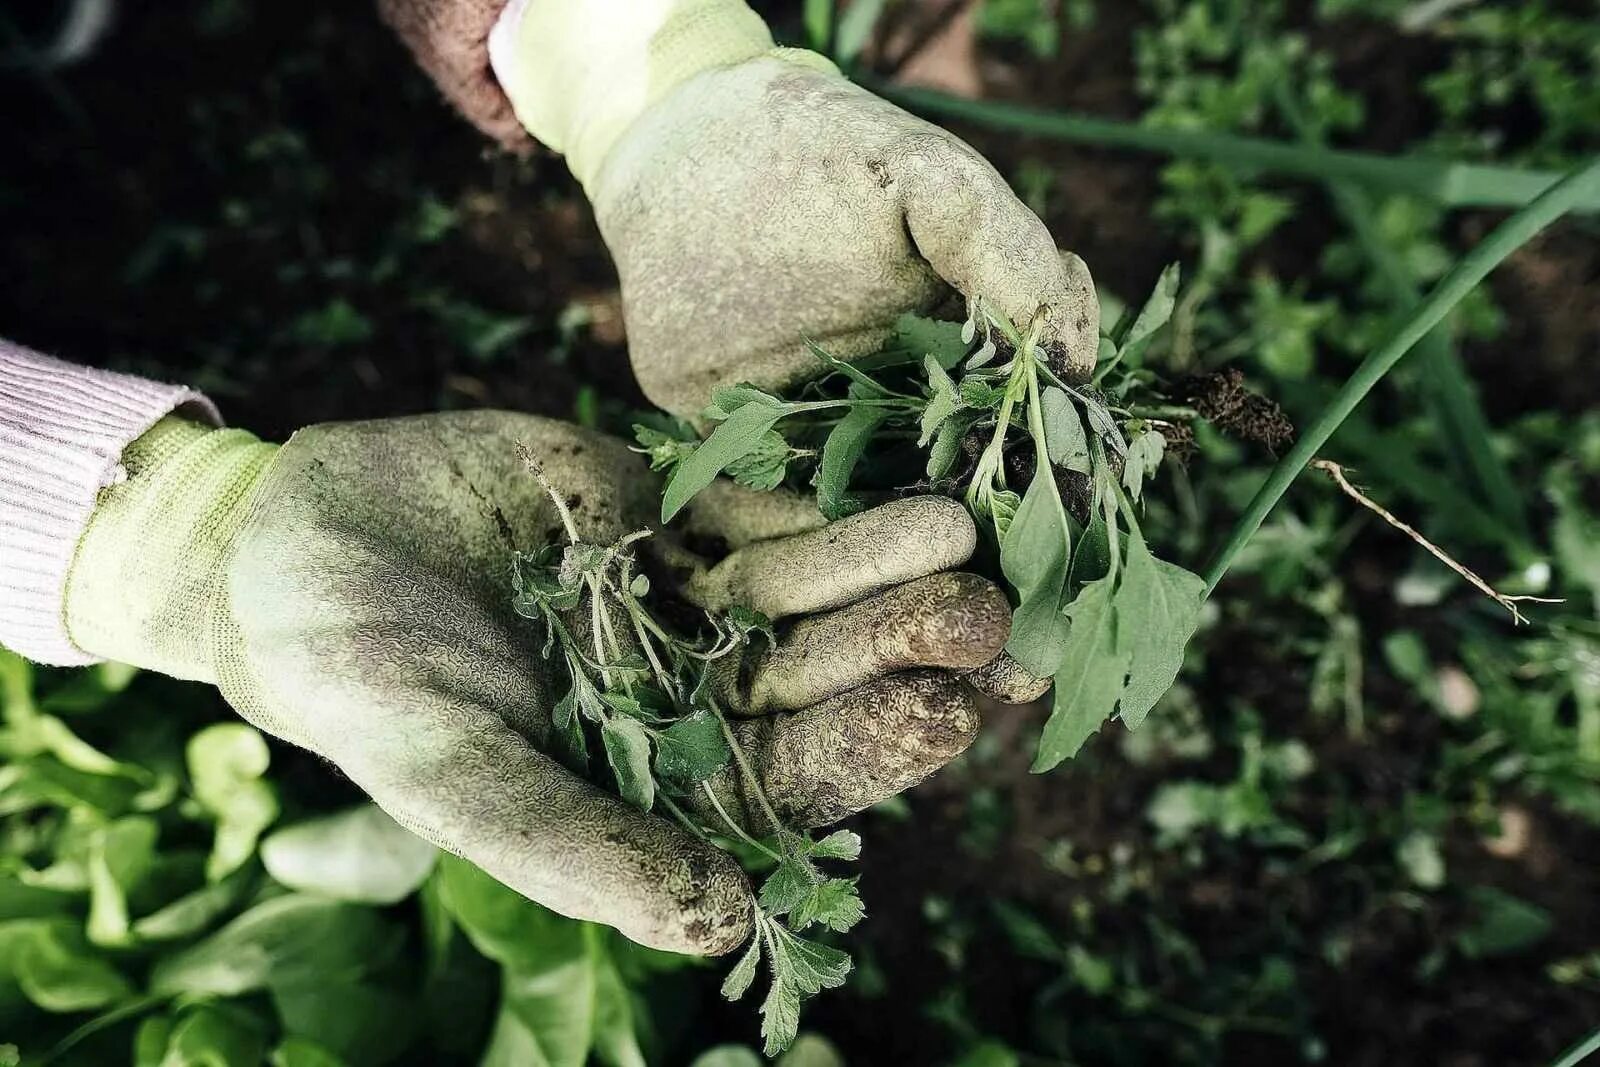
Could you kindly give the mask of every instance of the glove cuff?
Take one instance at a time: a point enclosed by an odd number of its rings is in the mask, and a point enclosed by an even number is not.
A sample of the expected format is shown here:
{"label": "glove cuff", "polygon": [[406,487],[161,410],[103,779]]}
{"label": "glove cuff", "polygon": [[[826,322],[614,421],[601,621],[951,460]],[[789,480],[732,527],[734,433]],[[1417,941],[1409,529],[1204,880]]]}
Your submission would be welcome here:
{"label": "glove cuff", "polygon": [[766,23],[741,0],[511,0],[497,22],[487,41],[491,66],[525,128],[539,141],[566,157],[570,170],[589,190],[609,150],[639,115],[677,86],[700,72],[770,55],[806,65],[836,70],[823,56],[794,49],[776,48]]}
{"label": "glove cuff", "polygon": [[66,584],[66,626],[73,643],[87,652],[186,679],[215,682],[211,634],[231,545],[247,514],[250,498],[279,449],[241,430],[216,429],[169,415],[136,440],[121,454],[127,480],[103,492],[78,545]]}

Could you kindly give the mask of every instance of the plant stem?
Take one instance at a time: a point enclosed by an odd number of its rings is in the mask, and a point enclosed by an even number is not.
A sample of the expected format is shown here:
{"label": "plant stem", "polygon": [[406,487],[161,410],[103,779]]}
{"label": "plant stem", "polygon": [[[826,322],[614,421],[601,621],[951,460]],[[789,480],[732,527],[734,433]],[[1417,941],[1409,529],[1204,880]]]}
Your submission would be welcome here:
{"label": "plant stem", "polygon": [[1382,347],[1367,357],[1289,452],[1272,470],[1216,555],[1206,575],[1206,595],[1210,594],[1288,487],[1371,390],[1421,338],[1427,335],[1458,302],[1514,251],[1586,198],[1600,197],[1600,156],[1573,172],[1501,224],[1450,271]]}
{"label": "plant stem", "polygon": [[[863,78],[863,84],[880,95],[918,113],[975,122],[993,128],[1068,141],[1205,159],[1238,169],[1291,175],[1322,181],[1356,181],[1375,190],[1410,193],[1448,207],[1523,207],[1553,188],[1560,176],[1554,172],[1422,158],[1391,157],[1371,153],[1310,147],[1267,139],[1200,130],[1170,129],[1026,107],[1007,102],[970,100],[926,89],[906,89]],[[1600,187],[1575,195],[1570,210],[1586,213],[1600,212]]]}
{"label": "plant stem", "polygon": [[1600,1050],[1600,1028],[1564,1052],[1550,1067],[1575,1067],[1594,1053]]}

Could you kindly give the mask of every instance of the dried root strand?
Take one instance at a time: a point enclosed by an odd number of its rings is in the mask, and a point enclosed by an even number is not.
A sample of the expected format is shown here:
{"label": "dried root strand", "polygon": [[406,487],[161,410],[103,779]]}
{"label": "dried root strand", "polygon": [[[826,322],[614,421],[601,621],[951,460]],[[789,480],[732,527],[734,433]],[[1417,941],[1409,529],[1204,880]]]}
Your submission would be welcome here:
{"label": "dried root strand", "polygon": [[1517,625],[1527,621],[1517,604],[1523,602],[1546,603],[1563,603],[1559,598],[1546,598],[1527,595],[1507,595],[1496,590],[1480,577],[1430,541],[1419,532],[1364,494],[1349,481],[1342,466],[1331,460],[1315,459],[1311,465],[1327,474],[1341,490],[1365,508],[1376,514],[1392,527],[1402,532],[1478,590],[1507,610]]}

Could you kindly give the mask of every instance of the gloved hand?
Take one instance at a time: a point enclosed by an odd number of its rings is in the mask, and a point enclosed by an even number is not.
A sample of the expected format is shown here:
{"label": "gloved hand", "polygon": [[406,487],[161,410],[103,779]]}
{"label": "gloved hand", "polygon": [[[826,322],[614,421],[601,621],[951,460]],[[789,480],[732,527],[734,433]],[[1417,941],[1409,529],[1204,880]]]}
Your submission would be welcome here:
{"label": "gloved hand", "polygon": [[[542,752],[557,695],[536,627],[512,613],[511,556],[564,536],[553,504],[521,464],[514,446],[524,441],[571,506],[580,536],[600,544],[649,525],[659,506],[658,484],[620,441],[529,415],[475,412],[309,427],[281,447],[169,417],[125,450],[126,482],[105,491],[75,556],[67,588],[67,630],[85,651],[218,686],[254,725],[329,758],[402,824],[561,914],[611,924],[639,942],[667,950],[718,953],[737,947],[750,931],[750,887],[730,856],[578,778]],[[1005,597],[982,578],[937,572],[963,563],[975,545],[975,529],[961,506],[939,497],[904,499],[823,528],[813,502],[716,484],[697,501],[688,524],[692,536],[730,546],[713,565],[665,531],[641,543],[656,584],[714,609],[738,602],[795,621],[772,650],[733,670],[723,686],[737,713],[762,716],[739,725],[775,805],[805,826],[836,819],[916,783],[967,746],[979,725],[973,702],[956,673],[993,660],[1010,630]]]}
{"label": "gloved hand", "polygon": [[1069,374],[1085,378],[1095,365],[1099,310],[1088,271],[1076,256],[1059,254],[1048,231],[981,156],[960,140],[853,85],[819,54],[775,47],[765,24],[740,0],[511,0],[488,41],[493,68],[524,125],[538,140],[563,154],[592,199],[602,233],[618,266],[631,353],[643,389],[655,403],[681,414],[698,412],[716,386],[742,380],[778,390],[815,376],[821,367],[803,345],[807,337],[847,360],[879,348],[900,313],[928,311],[947,299],[951,287],[1024,325],[1045,310],[1044,346]]}

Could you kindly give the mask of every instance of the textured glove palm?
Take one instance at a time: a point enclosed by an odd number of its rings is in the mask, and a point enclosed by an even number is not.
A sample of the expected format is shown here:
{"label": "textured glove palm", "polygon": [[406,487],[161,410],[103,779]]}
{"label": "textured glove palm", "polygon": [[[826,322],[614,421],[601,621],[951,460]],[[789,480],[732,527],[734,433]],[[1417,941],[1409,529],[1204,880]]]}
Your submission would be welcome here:
{"label": "textured glove palm", "polygon": [[[481,412],[309,427],[281,448],[169,418],[124,454],[129,480],[104,494],[68,579],[68,631],[86,651],[216,684],[255,725],[329,758],[404,825],[562,914],[606,923],[655,948],[726,952],[748,935],[751,897],[743,874],[726,854],[576,777],[543,753],[556,682],[540,654],[541,635],[510,611],[511,554],[563,537],[555,508],[517,460],[516,442],[526,443],[572,507],[581,536],[599,544],[648,525],[659,504],[656,481],[620,442],[563,424],[521,415]],[[840,817],[917,782],[970,743],[978,724],[970,698],[952,672],[991,660],[1008,634],[1007,604],[995,588],[973,576],[934,573],[965,561],[976,534],[960,506],[935,497],[902,501],[825,528],[805,501],[716,486],[690,520],[695,533],[739,547],[711,567],[663,533],[647,540],[662,584],[713,608],[737,602],[798,619],[775,648],[726,678],[727,699],[751,719],[739,725],[769,791],[786,817],[807,826]],[[719,783],[737,811],[739,789]]]}

